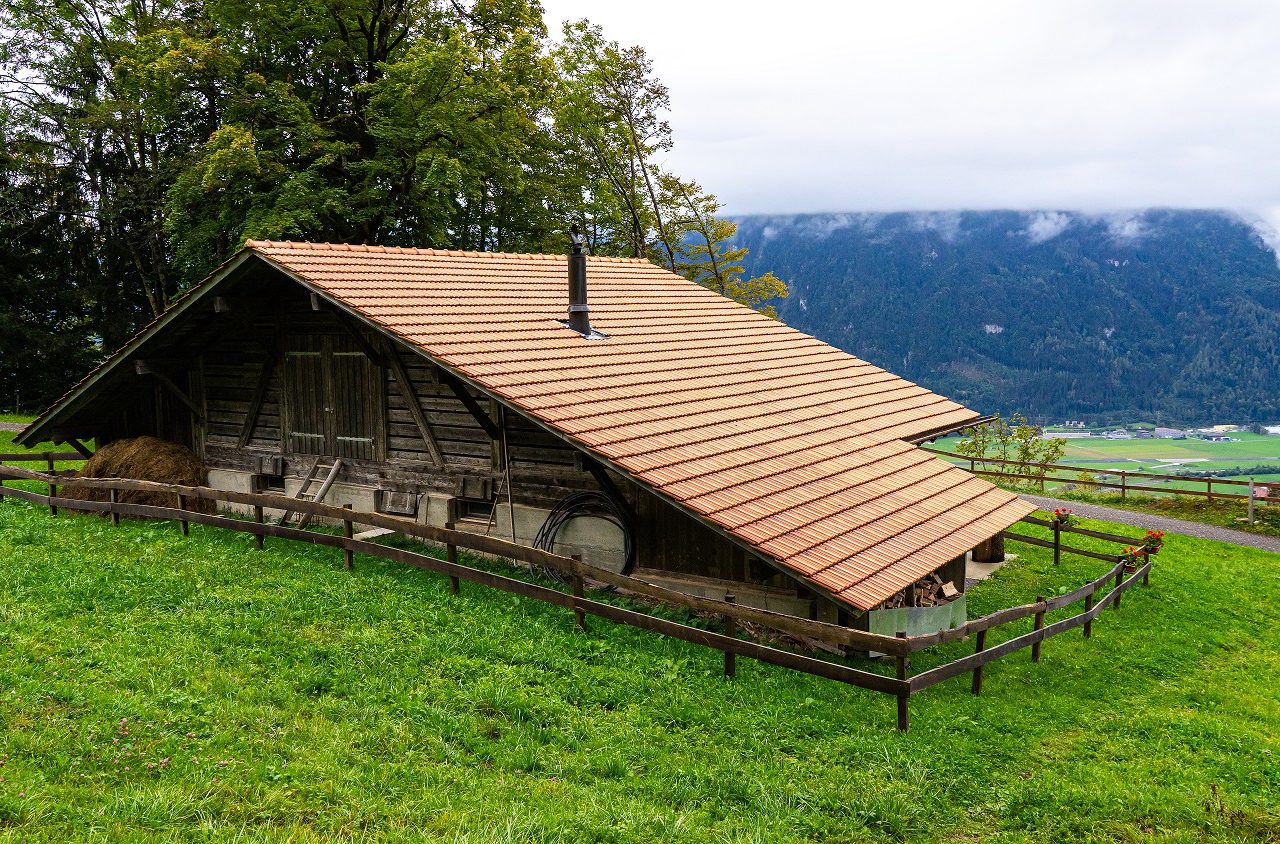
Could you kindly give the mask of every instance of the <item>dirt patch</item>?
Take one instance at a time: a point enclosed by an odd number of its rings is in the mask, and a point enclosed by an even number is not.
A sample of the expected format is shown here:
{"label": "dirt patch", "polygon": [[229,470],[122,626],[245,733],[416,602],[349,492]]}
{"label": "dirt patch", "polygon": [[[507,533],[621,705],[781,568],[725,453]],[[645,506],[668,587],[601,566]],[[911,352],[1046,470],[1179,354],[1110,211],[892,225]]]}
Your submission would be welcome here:
{"label": "dirt patch", "polygon": [[[146,436],[115,441],[99,449],[85,464],[79,476],[89,478],[125,478],[191,486],[207,486],[208,469],[192,451],[178,444],[153,437]],[[135,491],[120,491],[118,500],[123,503],[165,507],[177,506],[176,496],[166,493]],[[68,486],[63,494],[69,499],[102,501],[109,500],[109,491],[102,489]],[[213,501],[191,500],[187,502],[188,509],[206,513],[214,513]]]}

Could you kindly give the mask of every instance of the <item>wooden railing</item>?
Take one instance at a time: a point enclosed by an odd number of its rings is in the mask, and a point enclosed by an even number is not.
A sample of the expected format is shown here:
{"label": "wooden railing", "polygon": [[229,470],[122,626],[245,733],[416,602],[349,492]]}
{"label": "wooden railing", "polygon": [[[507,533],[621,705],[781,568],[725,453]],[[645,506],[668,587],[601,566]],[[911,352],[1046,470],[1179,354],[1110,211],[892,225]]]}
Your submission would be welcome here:
{"label": "wooden railing", "polygon": [[[915,636],[878,634],[737,604],[730,595],[721,601],[674,591],[567,557],[493,537],[419,523],[402,518],[266,493],[249,493],[127,479],[95,479],[37,472],[0,464],[0,495],[47,506],[55,516],[59,508],[108,515],[116,525],[122,515],[177,521],[185,536],[191,522],[254,535],[260,550],[266,537],[286,538],[341,549],[346,567],[353,567],[356,552],[446,575],[454,592],[463,580],[571,609],[579,620],[589,614],[725,652],[726,673],[732,675],[733,657],[739,655],[897,697],[899,730],[908,729],[907,702],[910,695],[958,674],[973,672],[975,693],[980,692],[982,666],[1023,647],[1031,646],[1037,661],[1042,640],[1083,623],[1086,637],[1101,608],[1119,604],[1119,596],[1139,579],[1146,583],[1150,561],[1125,580],[1123,558],[1060,545],[1060,550],[1111,561],[1115,566],[1105,575],[1065,595],[999,611],[967,622],[958,628]],[[890,655],[897,665],[894,677],[741,639],[735,633],[744,622],[829,646]],[[726,632],[719,633],[585,597],[584,586],[588,581],[718,619]],[[571,592],[459,564],[456,553],[461,548],[553,571],[567,579]],[[978,654],[908,677],[908,656],[918,651],[967,638],[977,635]],[[445,546],[446,559],[355,538],[353,527],[359,523]],[[299,512],[343,526],[341,535],[272,523],[265,518],[268,510]],[[986,649],[986,633],[995,627],[1033,616],[1038,629]],[[252,508],[253,521],[192,510],[194,500]],[[126,491],[174,496],[172,507],[126,503],[119,498]],[[1083,614],[1042,628],[1043,615],[1081,600],[1086,602]],[[59,486],[98,489],[108,493],[107,502],[59,496]],[[5,480],[34,481],[48,486],[47,494],[5,485]],[[1095,603],[1092,596],[1109,584],[1115,584],[1104,599]],[[1044,541],[1009,533],[1008,539],[1039,544]]]}
{"label": "wooden railing", "polygon": [[[1042,490],[1049,484],[1066,484],[1091,487],[1095,489],[1116,489],[1124,499],[1130,491],[1206,498],[1210,501],[1217,499],[1246,501],[1250,499],[1249,488],[1254,484],[1245,480],[1164,474],[1118,469],[1106,469],[991,458],[974,458],[931,447],[921,446],[922,450],[957,461],[963,467],[967,462],[969,472],[976,475],[1038,484]],[[1143,481],[1189,482],[1206,484],[1204,490],[1142,485]],[[1035,473],[992,471],[985,466],[1003,466],[1035,470]],[[1257,501],[1280,503],[1280,496],[1274,495]],[[1222,492],[1221,487],[1244,488],[1246,492]],[[1062,477],[1050,473],[1076,473],[1075,476]],[[1091,475],[1092,479],[1080,479],[1081,474]],[[1103,480],[1112,476],[1119,480]]]}

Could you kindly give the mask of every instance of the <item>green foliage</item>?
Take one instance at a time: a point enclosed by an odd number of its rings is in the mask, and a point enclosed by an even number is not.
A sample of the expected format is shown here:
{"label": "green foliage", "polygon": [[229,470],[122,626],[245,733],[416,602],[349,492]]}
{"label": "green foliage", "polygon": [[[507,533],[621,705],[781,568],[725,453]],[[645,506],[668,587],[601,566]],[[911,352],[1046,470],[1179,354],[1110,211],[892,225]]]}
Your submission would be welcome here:
{"label": "green foliage", "polygon": [[714,196],[703,193],[698,185],[667,177],[662,181],[664,194],[671,197],[678,214],[671,223],[684,232],[676,247],[676,270],[701,285],[776,319],[776,308],[771,302],[786,298],[790,294],[786,284],[771,272],[752,278],[744,278],[745,272],[742,263],[748,252],[747,248],[734,246],[732,242],[738,226],[731,220],[717,216],[721,206]]}
{"label": "green foliage", "polygon": [[[1067,442],[1060,438],[1046,438],[1041,427],[1030,425],[1024,415],[1015,413],[1008,422],[997,413],[992,419],[970,429],[966,438],[959,441],[955,448],[956,453],[983,463],[984,467],[1043,487],[1048,465],[1058,463],[1064,452]],[[1005,465],[1001,463],[985,463],[989,460],[1012,461],[1022,464],[1045,464],[1040,466],[1026,465]]]}
{"label": "green foliage", "polygon": [[[670,99],[642,47],[623,47],[585,20],[567,25],[559,42],[550,41],[536,0],[475,0],[471,2],[319,0],[272,4],[238,0],[159,0],[155,3],[6,0],[0,24],[0,232],[13,243],[1,269],[0,323],[25,326],[4,335],[0,390],[29,383],[22,402],[28,407],[54,399],[92,359],[118,347],[183,289],[200,280],[252,237],[525,252],[562,252],[571,222],[582,224],[595,254],[646,257],[675,270],[690,230],[677,220],[683,200],[662,188],[680,181],[659,163],[674,141],[665,117]],[[774,276],[718,284],[719,292],[763,310],[786,289]]]}
{"label": "green foliage", "polygon": [[[1128,593],[1122,609],[1101,614],[1088,641],[1071,633],[1048,640],[1039,665],[1018,654],[989,666],[981,698],[959,677],[911,699],[912,731],[895,734],[892,698],[741,659],[737,681],[723,681],[717,652],[592,619],[587,634],[576,633],[568,611],[468,584],[454,597],[442,577],[360,556],[353,573],[342,572],[339,552],[272,539],[257,553],[250,538],[195,526],[186,540],[171,522],[125,522],[118,530],[96,516],[58,516],[22,502],[0,501],[0,724],[0,837],[13,840],[497,841],[829,841],[1011,842],[1274,841],[1280,834],[1276,783],[1280,777],[1280,731],[1273,693],[1280,681],[1280,592],[1265,572],[1275,555],[1171,535],[1157,560],[1150,587]],[[1069,589],[1097,575],[1103,564],[1069,556],[1056,568],[1046,550],[1018,546],[1019,559],[970,592],[971,612],[980,613]],[[913,657],[913,672],[973,652],[970,641]],[[988,647],[1031,628],[1029,620],[990,634]],[[1255,600],[1241,613],[1239,583],[1250,582]],[[1132,529],[1085,521],[1085,526],[1127,533]]]}
{"label": "green foliage", "polygon": [[1108,217],[1075,214],[1061,235],[1041,242],[1031,237],[1032,212],[983,212],[769,216],[740,218],[735,243],[752,250],[744,264],[749,275],[771,269],[792,284],[793,295],[779,306],[786,323],[976,409],[1007,413],[1020,409],[1039,422],[1081,419],[1098,426],[1139,419],[1169,427],[1226,422],[1280,423],[1280,272],[1275,253],[1236,215],[1221,212],[1152,210],[1137,218],[1142,230],[1136,237],[1118,237]]}

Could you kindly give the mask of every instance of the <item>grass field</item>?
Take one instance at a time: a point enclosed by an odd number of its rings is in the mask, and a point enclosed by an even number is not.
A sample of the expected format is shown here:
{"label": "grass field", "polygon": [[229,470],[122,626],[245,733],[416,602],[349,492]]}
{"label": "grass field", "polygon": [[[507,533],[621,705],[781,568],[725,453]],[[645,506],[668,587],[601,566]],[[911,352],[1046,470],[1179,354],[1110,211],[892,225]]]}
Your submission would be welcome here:
{"label": "grass field", "polygon": [[[461,842],[1280,841],[1280,571],[1274,554],[1170,536],[1148,589],[1138,589],[1097,623],[1091,641],[1072,633],[1048,641],[1038,667],[1023,652],[989,667],[983,697],[974,698],[962,677],[912,699],[912,732],[893,732],[893,699],[741,659],[737,681],[724,681],[716,652],[598,621],[581,635],[563,610],[471,586],[451,597],[444,579],[360,556],[355,573],[342,572],[339,552],[277,540],[255,553],[250,538],[195,526],[184,540],[173,523],[110,523],[4,500],[0,519],[0,841],[456,841]],[[972,592],[972,612],[978,613],[1067,589],[1096,574],[1100,563],[1070,558],[1058,569],[1039,551],[1016,548],[1025,555]],[[916,670],[969,651],[971,642],[918,656]],[[1014,624],[988,644],[1027,628]]]}
{"label": "grass field", "polygon": [[[1223,472],[1220,478],[1247,482],[1251,477],[1259,485],[1280,483],[1280,437],[1234,433],[1242,441],[1234,443],[1212,443],[1194,439],[1180,440],[1141,439],[1113,440],[1094,438],[1083,440],[1067,440],[1066,450],[1060,461],[1063,465],[1081,467],[1097,475],[1114,469],[1161,474],[1182,474],[1188,472]],[[1189,478],[1185,481],[1143,480],[1143,485],[1205,492],[1204,479]],[[934,447],[953,452],[960,438],[950,437],[935,442]],[[1247,487],[1231,484],[1215,484],[1215,491],[1244,494]],[[1274,467],[1274,471],[1257,471],[1257,467]]]}

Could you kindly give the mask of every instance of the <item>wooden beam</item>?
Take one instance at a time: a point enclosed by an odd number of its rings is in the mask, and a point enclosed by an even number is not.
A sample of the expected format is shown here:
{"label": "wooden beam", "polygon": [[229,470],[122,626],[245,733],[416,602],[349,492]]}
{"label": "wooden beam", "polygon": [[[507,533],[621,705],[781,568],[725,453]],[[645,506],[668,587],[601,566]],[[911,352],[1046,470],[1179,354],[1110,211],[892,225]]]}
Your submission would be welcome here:
{"label": "wooden beam", "polygon": [[242,448],[246,447],[256,429],[259,416],[273,377],[284,354],[284,333],[279,331],[274,348],[270,350],[267,358],[264,363],[260,378],[253,395],[237,442],[237,447]]}
{"label": "wooden beam", "polygon": [[150,375],[166,390],[187,407],[200,422],[204,423],[204,413],[186,394],[183,390],[158,368],[153,362],[139,359],[135,363],[135,371],[140,375]]}
{"label": "wooden beam", "polygon": [[66,438],[63,442],[72,447],[77,452],[82,455],[85,459],[93,458],[93,452],[90,450],[76,438]]}
{"label": "wooden beam", "polygon": [[584,452],[581,457],[586,467],[603,491],[615,504],[624,515],[630,523],[629,527],[639,523],[627,500],[608,474],[604,466]]}
{"label": "wooden beam", "polygon": [[445,464],[444,456],[438,444],[403,364],[394,346],[389,343],[385,345],[387,350],[387,363],[411,413],[436,467],[443,468]]}
{"label": "wooden beam", "polygon": [[344,313],[334,311],[334,315],[338,323],[348,334],[361,352],[378,366],[387,366],[385,355],[377,350],[369,341],[360,330]]}
{"label": "wooden beam", "polygon": [[447,385],[493,442],[501,439],[502,433],[489,414],[485,413],[479,404],[462,383],[445,370],[440,370],[441,381]]}

